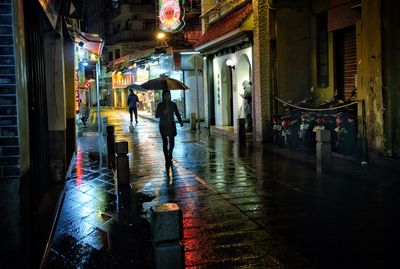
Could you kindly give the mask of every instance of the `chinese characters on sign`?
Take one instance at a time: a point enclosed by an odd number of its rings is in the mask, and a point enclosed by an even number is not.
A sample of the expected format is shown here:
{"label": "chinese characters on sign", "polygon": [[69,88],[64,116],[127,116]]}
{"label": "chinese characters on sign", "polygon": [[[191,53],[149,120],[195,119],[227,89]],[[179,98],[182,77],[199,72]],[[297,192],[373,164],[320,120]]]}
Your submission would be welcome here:
{"label": "chinese characters on sign", "polygon": [[132,76],[129,74],[125,74],[117,73],[112,75],[112,88],[115,89],[120,88],[124,88],[129,85],[132,84]]}
{"label": "chinese characters on sign", "polygon": [[160,24],[160,29],[166,32],[177,32],[179,31],[183,28],[185,24],[183,19],[184,17],[184,10],[181,5],[179,0],[159,0],[159,4],[160,8],[159,12]]}
{"label": "chinese characters on sign", "polygon": [[221,92],[220,81],[220,77],[218,73],[217,78],[217,102],[219,106],[221,104],[220,99],[221,101]]}

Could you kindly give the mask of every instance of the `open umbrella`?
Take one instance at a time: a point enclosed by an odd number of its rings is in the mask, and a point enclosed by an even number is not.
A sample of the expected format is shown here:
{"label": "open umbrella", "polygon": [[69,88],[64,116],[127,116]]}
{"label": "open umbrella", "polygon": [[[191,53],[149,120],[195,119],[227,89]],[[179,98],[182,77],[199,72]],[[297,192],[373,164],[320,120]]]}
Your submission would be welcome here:
{"label": "open umbrella", "polygon": [[162,77],[158,78],[152,79],[140,85],[144,88],[148,90],[185,90],[190,88],[188,87],[180,81],[172,78],[165,77]]}
{"label": "open umbrella", "polygon": [[136,84],[131,84],[125,87],[126,89],[141,90],[147,90],[140,85]]}

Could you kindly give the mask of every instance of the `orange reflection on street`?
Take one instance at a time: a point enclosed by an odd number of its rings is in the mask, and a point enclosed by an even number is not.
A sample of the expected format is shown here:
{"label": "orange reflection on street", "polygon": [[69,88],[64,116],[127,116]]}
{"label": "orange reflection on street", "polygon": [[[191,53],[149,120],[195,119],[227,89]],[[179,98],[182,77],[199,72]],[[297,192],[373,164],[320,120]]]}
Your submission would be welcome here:
{"label": "orange reflection on street", "polygon": [[83,170],[82,167],[83,153],[82,151],[78,149],[77,151],[76,166],[76,186],[80,186],[82,183]]}
{"label": "orange reflection on street", "polygon": [[[180,205],[182,212],[183,230],[184,238],[182,242],[185,250],[185,262],[186,266],[191,266],[199,263],[206,257],[210,257],[211,255],[212,248],[209,247],[208,239],[207,235],[200,236],[199,232],[205,227],[206,222],[201,215],[202,209],[199,205],[203,203],[206,198],[200,195],[202,191],[199,189],[193,188],[193,186],[183,184],[175,188],[175,195],[174,200],[182,200],[183,197],[187,197],[186,202]],[[191,174],[191,179],[194,179],[200,183],[199,186],[205,186],[201,184],[202,180],[190,171],[185,170],[184,175]],[[176,176],[171,180],[177,180],[184,181],[190,178],[179,179],[180,171],[176,171],[173,176]]]}

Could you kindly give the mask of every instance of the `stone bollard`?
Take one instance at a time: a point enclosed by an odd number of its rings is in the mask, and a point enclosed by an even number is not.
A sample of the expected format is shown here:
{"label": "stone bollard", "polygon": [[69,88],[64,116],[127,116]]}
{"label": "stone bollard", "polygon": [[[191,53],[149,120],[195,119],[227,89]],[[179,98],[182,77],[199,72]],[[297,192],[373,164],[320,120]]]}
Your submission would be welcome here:
{"label": "stone bollard", "polygon": [[102,117],[102,127],[101,125],[102,134],[104,135],[108,134],[106,132],[106,128],[108,124],[108,117]]}
{"label": "stone bollard", "polygon": [[317,140],[316,149],[316,162],[317,172],[321,172],[325,169],[330,167],[331,163],[331,135],[330,130],[322,129],[317,129],[316,132],[316,142]]}
{"label": "stone bollard", "polygon": [[115,143],[116,147],[116,166],[117,174],[118,186],[127,185],[130,183],[129,164],[127,153],[128,153],[128,142],[124,141],[119,142]]}
{"label": "stone bollard", "polygon": [[114,126],[112,125],[106,127],[107,139],[107,150],[108,168],[115,169],[116,165],[115,164],[115,145]]}
{"label": "stone bollard", "polygon": [[196,113],[191,113],[190,122],[191,129],[192,131],[196,131]]}
{"label": "stone bollard", "polygon": [[237,134],[237,140],[239,144],[245,144],[246,142],[246,128],[245,123],[246,125],[246,120],[244,118],[241,118],[237,119],[237,127],[238,125]]}
{"label": "stone bollard", "polygon": [[178,205],[174,203],[166,203],[157,205],[152,208],[152,223],[151,227],[152,231],[155,257],[155,263],[156,269],[162,268],[169,269],[175,269],[185,268],[184,250],[180,240],[183,239],[182,216],[182,212]]}

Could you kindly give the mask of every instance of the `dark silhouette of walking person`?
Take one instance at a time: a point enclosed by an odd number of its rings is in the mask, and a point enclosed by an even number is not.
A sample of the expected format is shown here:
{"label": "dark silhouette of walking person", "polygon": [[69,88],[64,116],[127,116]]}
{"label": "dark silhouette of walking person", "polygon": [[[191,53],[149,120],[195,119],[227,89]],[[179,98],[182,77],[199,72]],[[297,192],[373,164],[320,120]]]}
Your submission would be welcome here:
{"label": "dark silhouette of walking person", "polygon": [[138,123],[137,116],[137,105],[139,104],[139,100],[137,95],[134,92],[133,94],[133,89],[129,89],[130,93],[128,97],[127,103],[128,103],[129,110],[130,116],[130,121],[131,123],[133,119],[132,115],[132,111],[134,113],[136,124]]}
{"label": "dark silhouette of walking person", "polygon": [[[176,125],[174,119],[174,114],[175,114],[182,128],[183,123],[177,107],[176,103],[171,101],[171,96],[170,91],[164,90],[162,94],[162,101],[157,105],[155,117],[160,118],[159,125],[159,130],[162,137],[163,145],[163,151],[166,163],[166,168],[169,169],[172,164],[173,152],[175,141],[175,137],[177,134]],[[169,142],[169,147],[167,146]]]}

